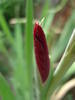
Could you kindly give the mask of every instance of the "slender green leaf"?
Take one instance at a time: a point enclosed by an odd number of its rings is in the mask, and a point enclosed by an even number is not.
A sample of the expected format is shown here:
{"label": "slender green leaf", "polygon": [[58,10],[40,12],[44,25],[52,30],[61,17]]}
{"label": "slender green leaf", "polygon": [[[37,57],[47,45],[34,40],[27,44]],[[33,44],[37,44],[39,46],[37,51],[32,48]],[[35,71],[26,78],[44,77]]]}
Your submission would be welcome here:
{"label": "slender green leaf", "polygon": [[49,12],[48,13],[49,7],[51,0],[46,0],[43,8],[42,11],[41,17],[45,19],[44,20],[42,24],[42,26],[46,35],[47,38],[48,36],[48,31],[50,30],[48,30],[51,25],[52,22],[54,17],[55,13]]}
{"label": "slender green leaf", "polygon": [[[56,70],[55,71],[54,76],[49,87],[49,91],[48,89],[49,93],[48,91],[48,97],[50,97],[51,96],[53,92],[62,80],[62,79],[64,76],[66,72],[66,70],[67,72],[69,68],[75,60],[75,30],[74,30],[69,41],[64,53],[63,57],[62,58],[58,65]],[[46,93],[46,95],[47,95],[47,94]]]}
{"label": "slender green leaf", "polygon": [[21,25],[17,24],[15,26],[15,34],[14,47],[13,46],[15,53],[15,59],[14,57],[15,66],[12,67],[14,67],[13,76],[13,80],[12,80],[14,87],[16,91],[16,96],[17,94],[16,98],[20,99],[19,100],[24,98],[25,86],[25,70],[24,65],[25,67],[24,60],[24,53],[23,42],[23,38],[22,34]]}
{"label": "slender green leaf", "polygon": [[45,3],[43,7],[41,17],[42,17],[46,16],[48,12],[49,6],[51,0],[45,0]]}
{"label": "slender green leaf", "polygon": [[47,17],[45,17],[45,18],[42,25],[44,31],[47,38],[48,38],[48,33],[50,32],[48,32],[51,25],[53,21],[54,17],[55,14],[53,13],[48,13]]}
{"label": "slender green leaf", "polygon": [[[75,26],[74,19],[75,21],[75,11],[72,11],[72,14],[70,18],[66,24],[63,30],[59,39],[54,46],[51,51],[51,55],[52,59],[54,62],[58,60],[61,56],[64,51],[67,44],[69,40],[73,30]],[[58,48],[59,48],[59,49],[58,50]]]}
{"label": "slender green leaf", "polygon": [[[48,32],[49,27],[50,27],[53,21],[55,15],[57,12],[64,8],[63,7],[65,6],[68,0],[66,0],[64,1],[64,0],[61,0],[61,2],[56,6],[54,8],[52,8],[51,7],[49,8],[50,2],[51,2],[51,0],[46,0],[45,4],[44,4],[43,10],[42,10],[42,17],[45,17],[44,21],[43,21],[42,27],[43,27],[44,31],[45,32],[47,38],[48,38],[48,33],[50,33]],[[50,9],[50,10],[49,9]],[[45,16],[46,16],[46,17]]]}
{"label": "slender green leaf", "polygon": [[33,84],[32,81],[33,73],[32,75],[33,71],[33,22],[32,24],[33,18],[33,0],[26,0],[26,15],[27,21],[26,26],[25,41],[25,58],[26,62],[25,71],[25,81],[26,79],[25,84],[25,88],[26,86],[25,91],[25,99],[28,100],[33,100],[33,86],[32,88]]}
{"label": "slender green leaf", "polygon": [[0,9],[4,11],[8,9],[5,9],[10,6],[17,5],[15,4],[23,3],[24,0],[0,0]]}
{"label": "slender green leaf", "polygon": [[63,9],[66,4],[68,1],[69,0],[61,0],[60,3],[59,2],[56,6],[52,7],[51,7],[50,11],[51,9],[51,12],[56,13]]}
{"label": "slender green leaf", "polygon": [[72,65],[72,67],[71,65],[68,71],[67,71],[63,79],[63,81],[65,81],[69,79],[74,73],[75,75],[75,61]]}
{"label": "slender green leaf", "polygon": [[2,98],[2,100],[15,100],[15,98],[13,94],[11,89],[10,88],[8,84],[1,74],[0,75],[0,95]]}
{"label": "slender green leaf", "polygon": [[9,29],[5,19],[1,10],[0,11],[0,25],[6,35],[7,39],[8,39],[10,44],[13,44],[13,38],[11,33]]}
{"label": "slender green leaf", "polygon": [[15,24],[15,35],[14,48],[16,52],[16,59],[18,63],[22,66],[23,66],[24,57],[24,53],[23,42],[23,38],[22,34],[21,25],[17,24],[16,26]]}

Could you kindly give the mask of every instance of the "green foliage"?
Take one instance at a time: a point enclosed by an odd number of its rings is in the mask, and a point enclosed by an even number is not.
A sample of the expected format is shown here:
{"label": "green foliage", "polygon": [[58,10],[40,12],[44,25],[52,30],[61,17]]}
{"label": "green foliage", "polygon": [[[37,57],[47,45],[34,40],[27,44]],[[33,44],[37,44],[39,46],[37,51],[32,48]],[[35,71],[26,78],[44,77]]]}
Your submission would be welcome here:
{"label": "green foliage", "polygon": [[[56,43],[55,44],[53,48],[52,47],[51,55],[52,59],[54,62],[59,59],[64,51],[67,44],[71,35],[73,30],[75,27],[75,22],[74,24],[75,16],[75,10],[71,12],[73,13],[72,14],[68,20],[66,24],[67,25],[65,25],[60,37]],[[59,48],[61,49],[58,49]],[[56,52],[57,52],[57,53],[56,54]]]}
{"label": "green foliage", "polygon": [[15,5],[23,2],[25,0],[0,0],[0,9],[4,11],[7,7],[12,6],[14,3]]}
{"label": "green foliage", "polygon": [[[3,15],[5,15],[4,10],[8,10],[4,8],[6,8],[10,5],[11,6],[19,4],[18,6],[19,6],[21,2],[23,4],[25,1],[23,0],[4,0],[0,2],[0,52],[1,54],[6,56],[7,58],[8,64],[6,64],[7,69],[5,69],[1,68],[1,65],[3,68],[3,62],[0,62],[0,71],[1,72],[0,77],[0,96],[1,96],[3,100],[44,100],[48,99],[49,100],[52,95],[57,88],[59,88],[59,85],[62,86],[71,75],[75,74],[75,50],[75,29],[73,32],[73,30],[75,27],[75,21],[74,23],[75,17],[75,10],[72,10],[71,15],[68,19],[60,36],[58,40],[56,40],[56,44],[51,46],[50,50],[53,50],[51,51],[50,62],[50,73],[48,79],[45,84],[42,84],[39,79],[39,74],[37,78],[37,75],[38,73],[35,62],[35,58],[33,55],[33,20],[33,0],[26,0],[26,4],[26,8],[23,9],[26,22],[27,23],[23,25],[23,28],[21,24],[23,23],[19,23],[21,19],[17,17],[17,24],[14,25],[14,28],[9,24],[7,18]],[[51,26],[55,16],[57,12],[64,8],[64,7],[68,1],[66,0],[61,0],[61,1],[56,7],[52,7],[51,4],[51,0],[46,0],[42,10],[41,18],[45,18],[44,19],[42,23],[42,27],[46,35],[47,41],[49,43],[48,38],[50,35],[50,38],[49,39],[54,39],[51,36],[54,36],[54,34],[50,32],[49,33],[49,30]],[[3,70],[5,72],[10,71],[8,66],[10,65],[11,69],[10,75],[6,77],[10,78],[9,79],[9,83],[8,80],[7,82],[5,76],[2,75]],[[54,70],[54,63],[61,57],[63,52],[65,53],[59,62],[55,71]],[[19,16],[20,11],[18,11],[14,16],[18,15]],[[16,8],[18,7],[12,7],[16,10],[14,11],[17,11]],[[13,88],[13,89],[10,88],[11,84]],[[39,1],[38,1],[39,3],[41,2]],[[11,13],[13,12],[11,11],[10,11]],[[50,1],[50,5],[49,3]],[[26,11],[26,15],[25,13]]]}
{"label": "green foliage", "polygon": [[33,74],[33,22],[32,24],[33,18],[33,5],[32,0],[27,0],[26,7],[26,15],[27,21],[26,26],[25,41],[25,54],[26,60],[25,58],[26,63],[25,72],[25,80],[26,78],[25,85],[25,91],[26,89],[25,95],[25,99],[28,100],[33,100],[33,84],[32,86],[33,82],[32,84],[33,77],[32,72]]}
{"label": "green foliage", "polygon": [[0,25],[8,39],[8,40],[12,45],[13,41],[13,38],[7,24],[3,15],[2,11],[0,11]]}
{"label": "green foliage", "polygon": [[0,73],[0,96],[1,96],[3,100],[15,100],[15,98],[7,82]]}

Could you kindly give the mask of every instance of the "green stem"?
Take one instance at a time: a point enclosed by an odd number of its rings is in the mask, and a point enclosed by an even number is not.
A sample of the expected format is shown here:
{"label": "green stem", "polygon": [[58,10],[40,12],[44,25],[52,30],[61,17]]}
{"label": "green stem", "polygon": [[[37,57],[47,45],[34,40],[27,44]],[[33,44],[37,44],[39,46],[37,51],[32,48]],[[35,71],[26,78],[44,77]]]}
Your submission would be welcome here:
{"label": "green stem", "polygon": [[33,9],[32,0],[26,0],[26,15],[27,21],[26,26],[25,41],[25,59],[26,63],[25,70],[25,80],[26,78],[25,85],[25,100],[33,100],[33,93],[32,95],[33,91],[33,87],[32,89],[33,85],[32,83],[33,73],[33,59],[32,61],[33,57],[33,22],[32,24],[33,18]]}

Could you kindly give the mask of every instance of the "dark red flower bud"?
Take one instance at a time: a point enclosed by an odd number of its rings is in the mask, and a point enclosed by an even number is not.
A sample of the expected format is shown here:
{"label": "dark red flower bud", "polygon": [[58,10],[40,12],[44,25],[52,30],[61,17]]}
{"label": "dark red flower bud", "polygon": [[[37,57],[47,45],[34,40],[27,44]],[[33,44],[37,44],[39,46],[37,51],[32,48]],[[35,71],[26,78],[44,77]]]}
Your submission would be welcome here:
{"label": "dark red flower bud", "polygon": [[41,27],[38,23],[35,23],[34,30],[34,47],[36,60],[37,66],[39,70],[42,82],[44,83],[47,79],[49,74],[50,62],[49,58],[48,49],[45,36],[43,31]]}

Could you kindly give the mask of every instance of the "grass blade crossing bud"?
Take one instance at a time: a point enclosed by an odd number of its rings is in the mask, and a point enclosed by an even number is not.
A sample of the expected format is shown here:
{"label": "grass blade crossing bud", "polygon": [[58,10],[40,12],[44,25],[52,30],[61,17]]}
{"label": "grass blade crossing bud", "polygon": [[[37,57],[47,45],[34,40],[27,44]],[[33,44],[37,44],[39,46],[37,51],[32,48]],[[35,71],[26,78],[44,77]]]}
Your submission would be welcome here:
{"label": "grass blade crossing bud", "polygon": [[43,83],[47,80],[49,73],[50,66],[50,62],[49,58],[48,49],[45,36],[43,31],[40,25],[36,22],[34,28],[34,35],[33,33],[34,37],[34,44],[35,56],[38,69],[40,73],[41,79]]}

